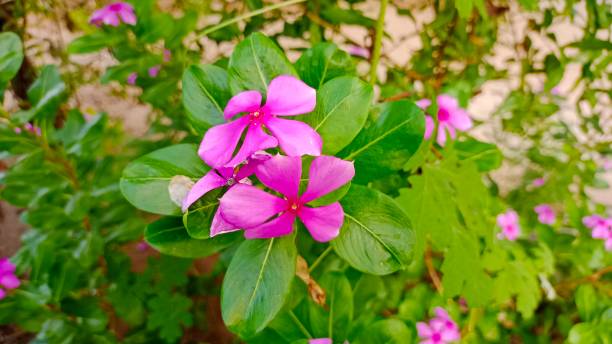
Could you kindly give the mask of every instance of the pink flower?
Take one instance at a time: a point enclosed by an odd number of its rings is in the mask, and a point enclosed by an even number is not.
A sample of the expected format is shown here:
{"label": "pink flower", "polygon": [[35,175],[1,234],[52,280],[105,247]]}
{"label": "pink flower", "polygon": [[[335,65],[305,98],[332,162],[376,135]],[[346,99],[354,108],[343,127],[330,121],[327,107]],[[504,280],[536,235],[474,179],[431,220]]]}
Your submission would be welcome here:
{"label": "pink flower", "polygon": [[41,136],[41,131],[40,127],[35,126],[30,123],[27,123],[24,125],[24,129],[31,133],[35,134],[37,136]]}
{"label": "pink flower", "polygon": [[320,338],[316,339],[312,339],[308,340],[308,344],[333,344],[333,343],[332,339],[328,338]]}
{"label": "pink flower", "polygon": [[156,65],[154,66],[149,68],[148,71],[149,76],[153,78],[157,77],[159,72],[161,68],[161,65]]}
{"label": "pink flower", "polygon": [[[463,131],[470,129],[473,125],[471,119],[465,110],[459,107],[458,101],[454,98],[448,95],[442,94],[437,97],[438,112],[437,116],[439,125],[436,142],[443,147],[447,140],[446,131],[447,131],[453,140],[456,136],[456,130]],[[426,119],[425,139],[429,139],[433,132],[435,123],[432,117],[427,114]],[[431,101],[428,99],[422,99],[416,102],[417,106],[425,110],[431,105]]]}
{"label": "pink flower", "polygon": [[283,195],[284,199],[268,193],[250,185],[239,184],[229,190],[220,200],[220,208],[222,216],[225,220],[237,227],[245,230],[246,239],[278,237],[292,233],[294,220],[299,217],[315,240],[321,242],[326,242],[334,238],[338,235],[344,219],[343,209],[339,202],[324,206],[314,208],[307,206],[308,203],[335,190],[349,182],[355,174],[353,163],[330,156],[318,156],[312,161],[309,172],[309,181],[304,193],[299,196],[299,188],[302,171],[302,162],[300,157],[290,157],[277,155],[257,166],[255,174],[265,186]]}
{"label": "pink flower", "polygon": [[20,134],[22,131],[22,129],[18,127],[16,127],[15,126],[14,131],[16,134]]}
{"label": "pink flower", "polygon": [[546,204],[540,204],[534,208],[534,211],[538,214],[538,218],[539,222],[543,224],[550,225],[554,224],[556,220],[556,214],[554,210],[550,205]]}
{"label": "pink flower", "polygon": [[502,231],[498,235],[498,239],[506,239],[512,241],[516,240],[520,233],[520,227],[518,221],[518,217],[517,213],[513,210],[509,210],[505,213],[502,213],[497,216],[497,223]]}
{"label": "pink flower", "polygon": [[537,178],[532,181],[532,185],[534,188],[538,188],[544,185],[546,181],[546,178],[542,177],[538,178]]}
{"label": "pink flower", "polygon": [[612,229],[610,229],[606,238],[605,239],[605,249],[608,251],[612,251]]}
{"label": "pink flower", "polygon": [[421,339],[421,344],[442,344],[460,340],[460,333],[458,325],[453,321],[445,310],[439,307],[435,308],[436,317],[432,318],[428,324],[424,322],[419,322],[416,324],[418,335]]}
{"label": "pink flower", "polygon": [[132,73],[128,75],[127,79],[127,83],[131,85],[135,85],[137,78],[138,74],[136,72],[132,72]]}
{"label": "pink flower", "polygon": [[[266,154],[258,154],[256,153],[248,159],[246,163],[236,172],[236,169],[228,167],[222,167],[211,170],[199,180],[193,186],[183,201],[182,207],[182,211],[186,212],[190,206],[207,193],[215,189],[226,186],[230,189],[239,184],[250,184],[248,177],[254,173],[256,166],[271,157]],[[239,229],[226,221],[221,215],[219,207],[213,218],[210,231],[210,236],[213,237],[219,234],[235,231]]]}
{"label": "pink flower", "polygon": [[170,62],[171,60],[172,53],[171,52],[169,49],[164,49],[163,52],[163,62],[166,63]]}
{"label": "pink flower", "polygon": [[127,24],[132,25],[136,25],[136,18],[133,7],[131,4],[124,2],[115,2],[95,11],[91,16],[89,20],[90,23],[99,26],[103,24],[109,25],[117,27],[120,23],[120,20]]}
{"label": "pink flower", "polygon": [[0,261],[0,300],[6,296],[6,291],[2,288],[9,289],[14,289],[20,287],[20,282],[15,273],[15,266],[6,258],[2,258]]}
{"label": "pink flower", "polygon": [[[277,116],[291,116],[308,113],[314,109],[316,102],[316,91],[301,81],[292,76],[282,75],[273,79],[269,85],[265,105],[261,105],[262,96],[259,92],[254,90],[241,92],[230,99],[224,111],[224,116],[227,121],[241,112],[247,114],[229,123],[214,126],[208,130],[203,139],[198,152],[201,158],[212,167],[219,167],[223,166],[232,167],[242,162],[254,152],[278,146],[289,156],[313,155],[317,156],[321,154],[322,140],[318,133],[304,122],[278,118]],[[248,128],[242,146],[234,156],[234,152],[245,128]],[[272,136],[264,132],[264,127],[270,131]]]}
{"label": "pink flower", "polygon": [[612,159],[605,159],[602,164],[602,168],[606,171],[612,170]]}
{"label": "pink flower", "polygon": [[349,54],[354,56],[361,57],[365,59],[369,59],[370,57],[370,51],[367,49],[363,47],[355,45],[348,46],[348,50]]}
{"label": "pink flower", "polygon": [[592,230],[591,234],[592,238],[596,239],[600,239],[605,241],[605,246],[606,250],[611,251],[612,249],[612,218],[604,218],[598,215],[592,215],[583,218],[583,224],[588,228]]}

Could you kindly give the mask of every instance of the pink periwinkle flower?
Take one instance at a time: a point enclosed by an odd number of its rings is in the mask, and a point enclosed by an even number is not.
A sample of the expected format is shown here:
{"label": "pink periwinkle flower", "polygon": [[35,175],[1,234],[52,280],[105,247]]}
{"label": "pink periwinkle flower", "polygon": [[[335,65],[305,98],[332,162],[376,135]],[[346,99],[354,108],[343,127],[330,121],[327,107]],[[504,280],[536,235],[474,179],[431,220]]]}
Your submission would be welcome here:
{"label": "pink periwinkle flower", "polygon": [[318,338],[316,339],[310,339],[308,340],[308,344],[333,344],[333,342],[331,338]]}
{"label": "pink periwinkle flower", "polygon": [[605,218],[601,216],[597,215],[591,215],[583,218],[583,223],[586,227],[591,229],[591,234],[592,238],[596,239],[600,239],[605,241],[605,247],[608,251],[612,250],[612,218]]}
{"label": "pink periwinkle flower", "polygon": [[0,259],[0,300],[6,297],[6,290],[18,288],[20,286],[20,282],[15,273],[15,265],[10,262],[7,257]]}
{"label": "pink periwinkle flower", "polygon": [[[268,87],[266,102],[262,107],[262,95],[257,91],[252,90],[239,93],[230,99],[224,110],[224,116],[227,121],[241,112],[247,114],[229,123],[214,126],[207,131],[198,150],[198,154],[209,166],[216,167],[226,166],[231,167],[238,165],[255,152],[275,147],[279,145],[287,156],[301,156],[306,154],[317,156],[321,154],[322,140],[318,133],[306,123],[300,121],[281,119],[276,116],[292,116],[308,113],[314,109],[316,102],[316,91],[301,81],[292,76],[282,75],[272,80]],[[245,128],[248,128],[241,147],[234,156],[233,154]],[[270,131],[272,136],[265,133],[264,127]]]}
{"label": "pink periwinkle flower", "polygon": [[[186,212],[190,206],[207,193],[215,189],[226,187],[230,189],[237,185],[242,184],[250,185],[251,183],[248,177],[255,173],[255,168],[264,161],[270,158],[270,155],[263,153],[254,153],[247,161],[247,162],[238,169],[227,167],[221,167],[216,169],[212,169],[198,181],[193,186],[183,201],[182,207],[182,211]],[[219,207],[213,218],[210,231],[210,236],[213,237],[219,234],[238,230],[239,228],[231,224],[224,220],[220,213]]]}
{"label": "pink periwinkle flower", "polygon": [[542,186],[546,183],[546,178],[544,177],[541,177],[537,178],[532,181],[532,185],[534,188],[538,188]]}
{"label": "pink periwinkle flower", "polygon": [[166,63],[170,62],[171,61],[172,53],[169,49],[164,49],[163,52],[163,62]]}
{"label": "pink periwinkle flower", "polygon": [[24,126],[24,129],[29,132],[36,135],[37,136],[41,136],[41,128],[33,125],[34,124],[28,123],[27,122]]}
{"label": "pink periwinkle flower", "polygon": [[513,210],[509,210],[504,213],[499,214],[497,217],[497,225],[501,228],[501,232],[497,235],[499,239],[506,239],[512,241],[516,240],[520,233],[520,228],[517,213]]}
{"label": "pink periwinkle flower", "polygon": [[158,76],[159,72],[161,69],[161,65],[156,65],[152,67],[151,66],[148,70],[148,73],[150,77],[154,78]]}
{"label": "pink periwinkle flower", "polygon": [[115,2],[95,11],[90,17],[89,22],[94,25],[99,26],[102,24],[113,26],[119,26],[120,22],[131,25],[135,25],[137,21],[133,6],[131,4],[124,2]]}
{"label": "pink periwinkle flower", "polygon": [[[460,107],[458,101],[454,97],[443,94],[437,97],[438,112],[437,115],[439,125],[436,142],[441,146],[445,145],[447,138],[446,131],[454,139],[456,136],[456,131],[465,131],[471,128],[473,124],[471,119],[466,111]],[[425,139],[429,139],[433,134],[435,123],[432,117],[427,114],[426,118]],[[422,99],[416,102],[417,105],[424,110],[428,108],[431,104],[431,100],[427,99]]]}
{"label": "pink periwinkle flower", "polygon": [[20,134],[22,131],[23,130],[19,127],[16,127],[15,126],[14,131],[16,134]]}
{"label": "pink periwinkle flower", "polygon": [[554,224],[556,220],[556,214],[553,208],[548,204],[540,204],[534,208],[534,210],[538,215],[538,221],[543,224],[550,225]]}
{"label": "pink periwinkle flower", "polygon": [[299,196],[299,188],[302,171],[302,164],[301,157],[292,157],[277,155],[258,165],[255,171],[257,178],[267,187],[283,195],[283,198],[268,193],[250,185],[239,184],[230,189],[220,200],[220,208],[222,217],[228,222],[237,227],[245,230],[246,239],[263,238],[269,238],[287,235],[292,232],[295,219],[299,217],[311,235],[316,241],[325,242],[332,240],[338,235],[344,219],[343,209],[339,202],[319,207],[309,207],[308,203],[325,195],[348,183],[353,177],[355,172],[353,163],[331,156],[320,156],[313,159],[309,172],[309,181],[304,193]]}
{"label": "pink periwinkle flower", "polygon": [[350,55],[358,57],[361,57],[365,59],[369,59],[370,57],[370,51],[367,49],[363,47],[355,45],[352,45],[348,47],[348,51]]}
{"label": "pink periwinkle flower", "polygon": [[132,73],[128,75],[127,79],[127,83],[131,85],[135,85],[138,75],[136,72],[132,72]]}
{"label": "pink periwinkle flower", "polygon": [[445,310],[440,307],[436,307],[435,312],[436,316],[431,319],[429,323],[419,322],[416,324],[418,335],[421,339],[421,344],[443,344],[460,340],[460,333],[458,325],[455,323]]}

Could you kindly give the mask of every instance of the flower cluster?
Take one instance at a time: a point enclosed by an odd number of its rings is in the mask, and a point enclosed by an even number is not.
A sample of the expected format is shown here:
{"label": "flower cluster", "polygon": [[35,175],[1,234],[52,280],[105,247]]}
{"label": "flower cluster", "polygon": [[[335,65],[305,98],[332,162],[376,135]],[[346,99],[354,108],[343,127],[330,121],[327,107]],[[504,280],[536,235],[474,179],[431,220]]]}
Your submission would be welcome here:
{"label": "flower cluster", "polygon": [[6,293],[5,289],[14,289],[20,287],[20,282],[15,273],[15,266],[6,258],[2,258],[0,261],[0,300],[6,297]]}
{"label": "flower cluster", "polygon": [[601,216],[597,215],[591,215],[583,218],[583,223],[587,228],[591,229],[591,234],[592,238],[596,239],[600,239],[605,241],[605,247],[607,251],[612,251],[612,218],[605,218]]}
{"label": "flower cluster", "polygon": [[131,4],[124,2],[115,2],[95,11],[90,17],[89,22],[94,25],[99,26],[103,24],[117,27],[122,22],[129,25],[135,25],[137,21],[133,6]]}
{"label": "flower cluster", "polygon": [[553,208],[548,204],[540,204],[534,208],[534,210],[538,216],[538,221],[543,224],[550,225],[554,224],[556,220],[556,214]]}
{"label": "flower cluster", "polygon": [[504,213],[499,214],[497,217],[497,225],[501,228],[501,232],[497,235],[499,239],[506,239],[512,241],[516,240],[520,233],[520,229],[518,216],[515,211],[510,209]]}
{"label": "flower cluster", "polygon": [[[331,156],[320,156],[323,143],[318,133],[304,122],[278,118],[310,113],[316,106],[316,91],[293,76],[281,75],[272,80],[268,87],[266,101],[262,106],[262,95],[256,91],[244,91],[231,98],[224,110],[224,117],[228,121],[236,117],[233,121],[210,128],[205,134],[198,151],[199,155],[212,169],[193,186],[182,202],[182,208],[185,212],[195,202],[213,189],[224,188],[228,191],[220,198],[220,204],[212,221],[210,236],[244,229],[246,238],[272,238],[292,233],[294,221],[299,218],[316,241],[327,242],[337,236],[344,220],[344,212],[339,202],[316,207],[310,203],[349,183],[355,173],[353,163]],[[304,192],[300,194],[300,183],[302,176],[302,155],[315,156],[309,166],[309,180]],[[254,174],[263,185],[280,196],[266,192],[254,186],[249,178]],[[287,155],[268,155],[265,150],[277,147]],[[236,149],[241,140],[243,145]]]}
{"label": "flower cluster", "polygon": [[430,320],[429,323],[419,322],[416,324],[418,335],[421,339],[421,344],[444,344],[460,340],[460,332],[458,326],[444,309],[440,307],[436,307],[434,311],[436,316]]}
{"label": "flower cluster", "polygon": [[[465,131],[471,128],[473,124],[471,119],[466,111],[460,107],[458,101],[454,98],[448,95],[443,94],[438,96],[436,100],[438,108],[437,117],[439,125],[436,141],[441,146],[445,145],[447,138],[447,133],[454,139],[456,136],[456,131]],[[432,135],[434,130],[435,124],[434,120],[431,116],[427,115],[426,118],[425,139],[429,139]],[[427,99],[422,99],[416,102],[416,104],[425,111],[431,104],[431,100]]]}

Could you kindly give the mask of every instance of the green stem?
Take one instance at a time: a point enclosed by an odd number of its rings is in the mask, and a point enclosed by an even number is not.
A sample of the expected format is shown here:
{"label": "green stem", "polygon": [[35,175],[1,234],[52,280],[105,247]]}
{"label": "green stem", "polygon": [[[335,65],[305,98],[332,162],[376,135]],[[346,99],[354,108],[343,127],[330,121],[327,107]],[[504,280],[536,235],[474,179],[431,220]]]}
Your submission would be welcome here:
{"label": "green stem", "polygon": [[384,33],[384,22],[387,4],[389,0],[380,0],[380,6],[379,15],[376,24],[376,31],[373,52],[370,69],[370,84],[375,86],[377,79],[377,68],[380,60],[382,40],[382,37]]}
{"label": "green stem", "polygon": [[328,246],[319,256],[310,267],[308,272],[312,272],[324,259],[332,250],[332,246]]}
{"label": "green stem", "polygon": [[312,336],[304,326],[293,312],[291,309],[288,313],[294,322],[305,336],[310,339],[313,338]]}
{"label": "green stem", "polygon": [[254,11],[249,12],[218,24],[198,32],[198,35],[207,35],[213,32],[238,22],[270,11],[306,1],[307,0],[291,0],[283,2],[264,7]]}

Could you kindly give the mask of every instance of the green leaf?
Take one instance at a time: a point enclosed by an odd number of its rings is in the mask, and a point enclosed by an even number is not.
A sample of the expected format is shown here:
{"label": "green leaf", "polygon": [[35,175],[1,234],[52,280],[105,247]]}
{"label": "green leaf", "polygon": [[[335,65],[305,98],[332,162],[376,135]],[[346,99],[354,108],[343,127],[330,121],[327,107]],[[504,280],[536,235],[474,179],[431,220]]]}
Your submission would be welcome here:
{"label": "green leaf", "polygon": [[373,96],[372,87],[356,77],[345,76],[336,78],[324,84],[317,93],[317,101],[315,110],[311,113],[300,117],[300,119],[311,125],[321,136],[323,140],[323,154],[334,155],[351,142],[361,130],[365,123]]}
{"label": "green leaf", "polygon": [[151,310],[147,324],[147,330],[159,329],[159,334],[162,339],[169,343],[174,343],[182,336],[183,332],[181,325],[186,326],[192,326],[193,320],[190,310],[192,303],[191,299],[184,295],[176,293],[172,294],[166,292],[162,292],[148,301],[148,305]]}
{"label": "green leaf", "polygon": [[95,52],[106,47],[114,47],[117,43],[121,43],[125,38],[123,35],[113,34],[103,31],[95,31],[94,33],[81,36],[75,39],[68,45],[67,50],[69,54],[81,54]]}
{"label": "green leaf", "polygon": [[373,109],[377,112],[377,119],[365,127],[349,145],[341,151],[338,155],[346,160],[355,160],[356,175],[353,182],[363,183],[387,176],[402,169],[409,159],[418,149],[423,139],[425,127],[425,118],[423,112],[412,102],[404,100],[385,103]]}
{"label": "green leaf", "polygon": [[385,320],[380,320],[367,327],[361,334],[355,342],[355,344],[385,343],[388,344],[402,344],[411,343],[411,338],[413,338],[413,332],[407,327],[405,323],[397,319],[387,319]]}
{"label": "green leaf", "polygon": [[224,234],[211,238],[201,240],[192,238],[187,232],[180,217],[166,217],[152,223],[147,226],[145,230],[145,240],[154,248],[162,253],[173,256],[187,258],[196,258],[209,256],[229,246],[241,238],[241,233],[236,232]]}
{"label": "green leaf", "polygon": [[337,6],[331,6],[327,8],[322,10],[320,14],[323,19],[325,19],[331,23],[337,25],[342,24],[357,25],[366,27],[370,28],[374,28],[376,23],[374,20],[363,15],[361,11],[356,10],[352,9],[343,9]]}
{"label": "green leaf", "polygon": [[181,208],[171,200],[169,188],[171,180],[176,176],[184,176],[195,181],[203,176],[209,169],[202,161],[197,154],[197,146],[192,144],[180,144],[160,149],[139,158],[132,162],[124,169],[120,184],[121,191],[126,199],[137,208],[149,212],[164,215],[181,215]]}
{"label": "green leaf", "polygon": [[472,10],[474,6],[473,0],[456,0],[455,2],[455,6],[457,9],[460,16],[461,17],[465,19],[465,18],[469,18],[472,12]]}
{"label": "green leaf", "polygon": [[22,63],[24,57],[23,52],[23,47],[20,39],[18,35],[12,32],[4,32],[0,34],[0,90],[4,90],[4,85],[16,75]]}
{"label": "green leaf", "polygon": [[345,213],[345,220],[338,237],[331,242],[337,254],[358,270],[377,275],[383,275],[392,273],[409,265],[412,259],[415,236],[409,220],[391,198],[375,190],[357,185],[352,185],[349,191],[341,202]]}
{"label": "green leaf", "polygon": [[209,192],[201,198],[198,202],[191,206],[190,210],[183,215],[183,222],[190,236],[197,239],[204,239],[210,237],[210,229],[213,218],[217,211],[219,203],[219,198],[220,188]]}
{"label": "green leaf", "polygon": [[53,118],[65,96],[66,89],[65,84],[61,78],[58,67],[54,65],[47,65],[42,68],[39,76],[36,80],[30,87],[27,92],[29,100],[34,105],[28,112],[28,116],[23,117],[19,120],[25,122],[32,118],[37,117]]}
{"label": "green leaf", "polygon": [[522,261],[514,261],[505,265],[503,270],[500,271],[495,279],[493,287],[495,300],[499,303],[506,303],[513,295],[517,295],[517,310],[526,318],[530,318],[533,314],[541,298],[539,283],[535,275],[538,272],[531,268],[530,264]]}
{"label": "green leaf", "polygon": [[188,119],[193,127],[199,132],[203,132],[210,127],[224,122],[223,115],[223,109],[227,102],[231,96],[229,89],[227,71],[217,66],[204,64],[202,65],[193,65],[186,69],[183,75],[182,87],[183,97],[183,104],[187,112]]}
{"label": "green leaf", "polygon": [[599,300],[594,289],[592,285],[582,285],[577,288],[574,298],[580,317],[583,321],[592,321],[596,315],[598,308]]}
{"label": "green leaf", "polygon": [[319,283],[326,293],[326,305],[325,309],[321,306],[309,301],[309,310],[310,322],[314,337],[321,337],[332,338],[338,342],[343,342],[347,337],[353,317],[353,298],[351,286],[347,277],[342,272],[328,272],[319,281]]}
{"label": "green leaf", "polygon": [[319,43],[304,52],[295,64],[296,69],[303,81],[312,87],[318,89],[326,82],[336,77],[355,73],[355,68],[352,59],[348,53],[340,49],[333,43],[323,42],[325,43]]}
{"label": "green leaf", "polygon": [[256,90],[265,95],[267,92],[268,85],[273,78],[280,75],[296,75],[295,70],[282,51],[274,42],[264,35],[260,33],[254,33],[248,37],[236,46],[229,60],[229,81],[230,87],[233,93],[237,93],[245,90]]}
{"label": "green leaf", "polygon": [[482,142],[473,139],[469,139],[465,141],[455,141],[454,148],[459,159],[465,161],[473,161],[477,167],[479,172],[486,172],[497,169],[501,164],[503,159],[503,155],[496,145]]}
{"label": "green leaf", "polygon": [[250,337],[264,329],[280,310],[289,292],[291,284],[295,274],[297,254],[293,235],[263,240],[247,240],[240,245],[229,266],[223,282],[221,297],[221,305],[223,320],[230,329],[244,338]]}

